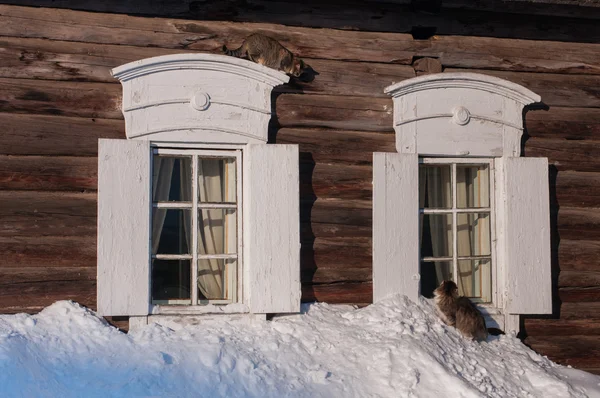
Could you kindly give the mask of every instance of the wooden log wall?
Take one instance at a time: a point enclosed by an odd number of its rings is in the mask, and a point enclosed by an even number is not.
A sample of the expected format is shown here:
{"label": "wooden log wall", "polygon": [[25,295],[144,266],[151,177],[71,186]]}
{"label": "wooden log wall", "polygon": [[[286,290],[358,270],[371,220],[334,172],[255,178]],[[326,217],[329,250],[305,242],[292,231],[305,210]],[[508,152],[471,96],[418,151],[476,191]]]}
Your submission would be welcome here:
{"label": "wooden log wall", "polygon": [[[329,29],[261,23],[218,22],[129,16],[121,14],[0,5],[0,259],[0,313],[35,312],[57,300],[71,299],[95,309],[97,138],[124,138],[124,125],[120,109],[121,87],[108,71],[117,65],[147,57],[184,52],[218,52],[222,44],[237,45],[249,32],[266,32],[302,56],[319,73],[312,83],[296,81],[276,90],[274,142],[300,144],[303,301],[367,304],[372,300],[371,272],[372,152],[394,150],[391,99],[382,93],[385,86],[430,71],[470,71],[496,76],[524,85],[542,96],[547,109],[528,112],[526,122],[529,136],[525,146],[525,156],[548,156],[551,164],[551,180],[555,314],[547,319],[525,319],[526,343],[557,361],[600,373],[600,174],[600,45],[581,39],[580,26],[588,26],[587,33],[600,37],[597,21],[575,26],[572,19],[552,27],[549,37],[565,41],[524,40],[463,35],[481,30],[483,25],[463,25],[462,35],[438,35],[419,41],[410,34],[394,32],[390,24],[361,26],[360,17],[334,14],[288,21],[289,14],[254,17],[290,25],[357,26],[363,30]],[[122,12],[116,2],[29,2],[33,5],[77,6],[72,8],[109,7],[98,11]],[[515,33],[524,37],[544,39],[542,28],[522,25]]]}

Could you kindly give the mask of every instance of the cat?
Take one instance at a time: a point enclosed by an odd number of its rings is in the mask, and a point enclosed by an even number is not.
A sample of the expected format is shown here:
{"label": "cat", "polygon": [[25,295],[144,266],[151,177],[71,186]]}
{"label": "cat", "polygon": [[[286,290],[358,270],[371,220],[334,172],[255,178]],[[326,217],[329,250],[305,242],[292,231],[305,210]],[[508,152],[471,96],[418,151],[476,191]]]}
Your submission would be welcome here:
{"label": "cat", "polygon": [[488,339],[488,332],[483,315],[468,298],[463,296],[459,297],[457,285],[452,281],[447,280],[442,282],[438,288],[436,288],[434,292],[436,308],[441,319],[447,324],[455,327],[460,331],[463,336],[480,341]]}
{"label": "cat", "polygon": [[295,77],[299,77],[308,66],[303,61],[282,45],[277,40],[259,33],[254,33],[245,38],[242,44],[239,48],[232,50],[223,45],[222,50],[226,55],[248,59],[259,64],[287,73]]}

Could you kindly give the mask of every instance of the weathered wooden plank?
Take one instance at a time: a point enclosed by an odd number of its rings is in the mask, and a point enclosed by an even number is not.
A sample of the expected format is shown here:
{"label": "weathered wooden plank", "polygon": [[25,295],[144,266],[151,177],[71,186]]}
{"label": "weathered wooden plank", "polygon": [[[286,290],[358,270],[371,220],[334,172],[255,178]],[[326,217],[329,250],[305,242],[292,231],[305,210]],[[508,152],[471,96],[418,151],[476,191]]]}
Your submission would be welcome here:
{"label": "weathered wooden plank", "polygon": [[545,111],[538,110],[526,112],[526,127],[529,135],[536,138],[562,138],[572,140],[596,139],[600,134],[600,109],[596,108],[571,108],[554,106]]}
{"label": "weathered wooden plank", "polygon": [[25,281],[18,283],[4,285],[0,291],[0,313],[15,313],[19,312],[34,313],[59,300],[73,300],[80,304],[94,309],[96,305],[96,284],[95,280],[80,279],[82,280],[57,280]]}
{"label": "weathered wooden plank", "polygon": [[96,194],[84,193],[60,192],[0,191],[0,237],[45,236],[96,236]]}
{"label": "weathered wooden plank", "polygon": [[584,368],[585,367],[600,367],[600,336],[531,336],[526,339],[525,343],[531,346],[536,351],[548,356],[551,359],[561,364]]}
{"label": "weathered wooden plank", "polygon": [[600,242],[593,240],[570,240],[561,236],[558,251],[558,258],[561,271],[579,271],[590,272],[588,271],[600,272]]}
{"label": "weathered wooden plank", "polygon": [[558,213],[558,229],[561,239],[573,239],[571,240],[584,239],[589,240],[600,239],[600,209],[593,208],[587,209],[561,207]]}
{"label": "weathered wooden plank", "polygon": [[7,190],[97,190],[97,171],[98,163],[97,158],[89,157],[59,157],[37,156],[10,156],[0,155],[0,189]]}
{"label": "weathered wooden plank", "polygon": [[[86,51],[89,46],[84,43],[54,42],[46,40],[34,39],[0,38],[0,77],[9,78],[35,79],[118,83],[110,74],[110,69],[125,63],[148,57],[175,53],[180,51],[165,49],[93,44],[91,51]],[[292,84],[279,87],[277,91],[284,92],[309,93],[385,97],[384,88],[390,84],[416,76],[412,66],[366,62],[347,62],[336,60],[310,59],[304,59],[318,74],[318,78],[308,82],[294,80]]]}
{"label": "weathered wooden plank", "polygon": [[595,172],[599,170],[600,141],[579,141],[555,139],[532,138],[527,141],[525,149],[525,155],[533,157],[547,157],[550,164],[553,164],[559,171],[569,170]]}
{"label": "weathered wooden plank", "polygon": [[587,319],[598,318],[598,314],[600,314],[600,302],[584,302],[580,303],[570,302],[562,303],[560,309],[560,318],[565,320],[582,319]]}
{"label": "weathered wooden plank", "polygon": [[96,269],[96,236],[32,236],[0,237],[0,258],[2,258],[1,268],[14,267],[41,267],[65,267],[76,268],[87,267]]}
{"label": "weathered wooden plank", "polygon": [[341,224],[321,222],[317,220],[313,219],[311,223],[301,223],[301,238],[302,242],[312,241],[316,238],[322,238],[326,239],[342,237],[349,238],[370,238],[372,235],[372,230],[371,226],[349,226]]}
{"label": "weathered wooden plank", "polygon": [[[252,32],[260,32],[275,38],[291,50],[307,58],[316,58],[408,64],[412,63],[412,53],[403,50],[401,41],[413,42],[411,35],[399,35],[391,33],[376,33],[304,28],[284,29],[279,25],[269,24],[240,24],[228,22],[208,22],[136,17],[114,14],[102,14],[53,9],[50,13],[47,9],[10,6],[0,6],[0,36],[36,38],[45,38],[53,40],[148,47],[160,47],[184,50],[219,52],[223,44],[234,46],[241,44],[243,38]],[[321,40],[325,34],[328,40]]]}
{"label": "weathered wooden plank", "polygon": [[550,185],[551,193],[555,190],[556,196],[556,201],[560,206],[579,207],[600,207],[600,173],[588,172],[561,171],[557,173],[555,186]]}
{"label": "weathered wooden plank", "polygon": [[41,283],[51,281],[62,281],[66,282],[87,281],[95,281],[96,277],[96,269],[93,267],[6,267],[2,266],[0,269],[0,289],[3,289],[10,285],[25,283]]}
{"label": "weathered wooden plank", "polygon": [[[300,194],[302,198],[320,197],[325,198],[331,198],[351,200],[356,199],[371,200],[372,196],[372,167],[368,166],[358,166],[335,163],[304,163],[300,162]],[[310,156],[310,153],[303,153]]]}
{"label": "weathered wooden plank", "polygon": [[121,87],[116,84],[73,82],[59,82],[39,80],[13,79],[0,79],[0,112],[26,113],[115,119],[122,119],[122,114],[120,109],[121,95]]}
{"label": "weathered wooden plank", "polygon": [[[571,288],[578,287],[600,287],[600,271],[571,271],[561,270],[559,275],[558,286]],[[597,296],[597,300],[600,301],[600,292]],[[560,298],[563,299],[562,292]],[[571,295],[566,295],[569,297],[574,297]]]}
{"label": "weathered wooden plank", "polygon": [[372,278],[372,272],[371,268],[356,268],[348,265],[347,267],[342,269],[338,268],[319,267],[314,269],[301,268],[301,282],[305,284],[342,283],[354,283],[371,282]]}
{"label": "weathered wooden plank", "polygon": [[393,107],[391,98],[371,98],[361,97],[320,95],[316,96],[306,95],[282,94],[276,98],[276,117],[280,126],[291,127],[320,127],[349,130],[384,132],[393,132]]}
{"label": "weathered wooden plank", "polygon": [[[277,132],[275,140],[278,143],[290,143],[299,144],[301,161],[325,163],[332,162],[362,165],[372,165],[373,157],[372,152],[395,152],[395,138],[394,134],[377,133],[364,131],[354,131],[319,128],[294,128],[283,127]],[[355,120],[350,114],[345,121],[338,114],[337,119],[323,120],[325,124],[330,123],[343,123],[349,125]],[[311,123],[310,119],[297,118],[293,123]],[[330,112],[332,117],[334,112]]]}
{"label": "weathered wooden plank", "polygon": [[599,285],[596,280],[596,286],[590,287],[566,287],[559,289],[559,296],[560,300],[564,303],[571,302],[571,303],[594,302],[600,302],[600,284]]}
{"label": "weathered wooden plank", "polygon": [[325,302],[333,304],[368,304],[372,303],[372,283],[367,282],[363,283],[342,283],[330,284],[312,285],[304,284],[302,287],[302,302]]}
{"label": "weathered wooden plank", "polygon": [[522,85],[527,88],[540,95],[543,103],[550,106],[577,107],[600,107],[600,77],[588,75],[569,75],[559,74],[522,72],[520,73],[497,71],[474,69],[464,70],[466,69],[447,68],[444,72],[470,72],[483,74],[498,77]]}
{"label": "weathered wooden plank", "polygon": [[372,204],[370,200],[344,200],[319,198],[315,201],[301,202],[300,220],[305,223],[310,221],[324,223],[335,224],[339,224],[347,226],[357,226],[370,227],[372,218]]}
{"label": "weathered wooden plank", "polygon": [[[241,3],[235,0],[201,3],[190,0],[175,2],[169,0],[135,5],[116,1],[103,2],[60,0],[26,0],[17,2],[22,5],[65,8],[101,12],[173,17],[201,20],[224,20],[242,22],[260,22],[299,26],[383,32],[410,32],[417,27],[432,27],[431,31],[440,35],[445,34],[477,36],[509,37],[569,41],[598,42],[600,35],[594,22],[584,19],[598,16],[593,8],[562,5],[534,4],[526,2],[510,3],[497,1],[475,2],[450,2],[436,2],[437,12],[427,9],[423,10],[407,1],[384,2],[376,5],[371,2],[357,2],[345,3],[342,10],[337,2],[310,3],[297,1],[248,0]],[[16,0],[3,0],[2,3],[14,3]]]}
{"label": "weathered wooden plank", "polygon": [[0,112],[0,131],[2,135],[0,142],[0,154],[16,155],[89,156],[97,156],[99,138],[125,138],[125,125],[123,120],[66,117],[49,115],[15,114]]}
{"label": "weathered wooden plank", "polygon": [[525,329],[528,335],[533,337],[550,336],[563,336],[586,335],[600,335],[600,314],[599,317],[595,319],[576,320],[553,319],[525,319]]}

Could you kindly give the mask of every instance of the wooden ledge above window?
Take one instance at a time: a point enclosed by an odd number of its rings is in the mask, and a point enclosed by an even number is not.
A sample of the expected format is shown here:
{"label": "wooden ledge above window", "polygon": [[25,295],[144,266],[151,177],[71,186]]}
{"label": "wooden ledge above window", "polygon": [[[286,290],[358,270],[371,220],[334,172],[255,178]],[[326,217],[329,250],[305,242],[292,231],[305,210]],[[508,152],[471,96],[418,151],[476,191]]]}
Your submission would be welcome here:
{"label": "wooden ledge above window", "polygon": [[271,117],[271,91],[275,86],[289,82],[289,77],[282,73],[252,62],[224,55],[204,54],[176,54],[145,59],[129,63],[113,69],[111,74],[123,84],[123,95],[122,108],[126,123],[126,134],[128,139],[141,139],[159,142],[215,143],[243,144],[267,142],[268,124]]}
{"label": "wooden ledge above window", "polygon": [[409,79],[388,87],[383,91],[393,97],[394,105],[394,126],[396,133],[396,144],[398,153],[416,153],[423,156],[484,157],[519,156],[523,130],[524,106],[540,102],[540,96],[517,84],[499,78],[473,73],[437,73]]}

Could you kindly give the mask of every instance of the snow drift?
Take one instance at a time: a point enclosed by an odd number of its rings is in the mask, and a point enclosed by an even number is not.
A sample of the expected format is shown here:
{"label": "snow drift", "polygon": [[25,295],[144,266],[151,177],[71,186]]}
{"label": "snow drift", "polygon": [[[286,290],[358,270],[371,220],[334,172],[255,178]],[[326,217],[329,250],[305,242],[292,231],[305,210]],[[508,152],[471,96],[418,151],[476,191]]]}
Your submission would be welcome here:
{"label": "snow drift", "polygon": [[92,312],[70,301],[57,302],[36,315],[0,315],[0,397],[92,397],[96,396],[255,397],[600,397],[600,377],[557,365],[529,349],[513,336],[490,337],[487,342],[478,343],[464,339],[456,330],[445,325],[435,316],[431,302],[424,299],[417,305],[402,296],[396,296],[362,309],[324,304],[305,306],[303,314],[276,318],[271,322],[214,321],[202,326],[187,327],[175,330],[153,324],[127,335],[108,325]]}

